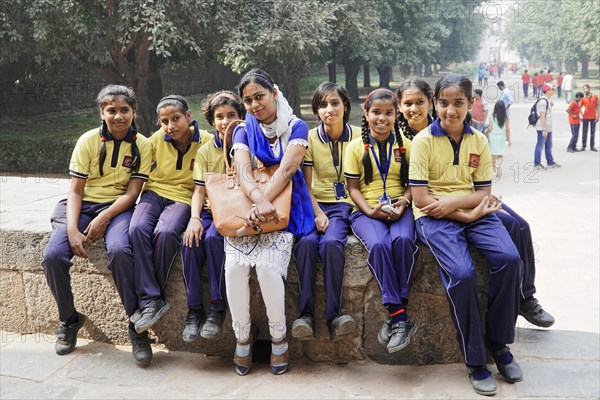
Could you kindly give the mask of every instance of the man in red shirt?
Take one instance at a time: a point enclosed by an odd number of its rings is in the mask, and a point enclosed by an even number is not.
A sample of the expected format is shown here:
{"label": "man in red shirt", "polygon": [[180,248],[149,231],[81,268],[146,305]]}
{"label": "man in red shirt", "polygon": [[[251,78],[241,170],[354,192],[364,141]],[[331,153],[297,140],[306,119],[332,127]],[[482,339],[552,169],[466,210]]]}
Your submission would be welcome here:
{"label": "man in red shirt", "polygon": [[557,93],[559,98],[561,98],[561,92],[563,80],[562,71],[560,71],[558,76],[557,77]]}
{"label": "man in red shirt", "polygon": [[528,74],[528,70],[525,70],[523,74],[522,75],[522,81],[524,97],[527,98],[528,96],[528,89],[530,81],[530,75]]}
{"label": "man in red shirt", "polygon": [[580,105],[583,111],[582,114],[583,118],[582,139],[582,147],[581,151],[585,151],[587,142],[588,126],[590,129],[590,150],[596,152],[598,151],[595,145],[595,134],[596,124],[599,120],[600,110],[599,98],[591,92],[589,84],[585,84],[583,87],[584,98],[580,101]]}
{"label": "man in red shirt", "polygon": [[585,95],[581,92],[577,92],[575,99],[569,105],[566,111],[569,115],[569,122],[572,136],[567,148],[567,152],[571,153],[579,151],[576,146],[578,140],[580,124],[581,124],[580,113],[580,106],[579,102]]}
{"label": "man in red shirt", "polygon": [[553,77],[549,68],[548,71],[545,75],[544,82],[547,83],[551,83],[553,79]]}

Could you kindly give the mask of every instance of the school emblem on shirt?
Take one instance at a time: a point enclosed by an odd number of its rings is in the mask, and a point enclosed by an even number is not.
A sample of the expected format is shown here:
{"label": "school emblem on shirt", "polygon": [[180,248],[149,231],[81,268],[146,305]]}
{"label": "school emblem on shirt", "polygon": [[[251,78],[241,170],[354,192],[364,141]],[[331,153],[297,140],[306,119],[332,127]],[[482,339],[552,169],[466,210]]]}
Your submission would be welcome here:
{"label": "school emblem on shirt", "polygon": [[477,168],[479,165],[480,156],[479,154],[471,153],[469,155],[469,167],[473,168]]}
{"label": "school emblem on shirt", "polygon": [[190,163],[190,170],[193,171],[194,169],[194,167],[195,159],[192,159]]}
{"label": "school emblem on shirt", "polygon": [[133,158],[130,156],[125,156],[122,163],[122,166],[128,168],[132,168],[133,164]]}

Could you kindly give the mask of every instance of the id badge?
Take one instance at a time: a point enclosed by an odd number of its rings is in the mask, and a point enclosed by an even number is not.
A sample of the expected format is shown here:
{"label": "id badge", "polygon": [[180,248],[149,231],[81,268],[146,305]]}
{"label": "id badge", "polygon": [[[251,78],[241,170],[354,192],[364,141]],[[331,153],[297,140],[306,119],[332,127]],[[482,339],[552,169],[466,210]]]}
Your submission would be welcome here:
{"label": "id badge", "polygon": [[342,181],[338,181],[333,183],[336,200],[339,200],[340,198],[344,198],[344,199],[348,198],[346,187],[346,183]]}
{"label": "id badge", "polygon": [[379,204],[384,204],[391,205],[391,198],[389,196],[385,195],[386,196],[379,196]]}

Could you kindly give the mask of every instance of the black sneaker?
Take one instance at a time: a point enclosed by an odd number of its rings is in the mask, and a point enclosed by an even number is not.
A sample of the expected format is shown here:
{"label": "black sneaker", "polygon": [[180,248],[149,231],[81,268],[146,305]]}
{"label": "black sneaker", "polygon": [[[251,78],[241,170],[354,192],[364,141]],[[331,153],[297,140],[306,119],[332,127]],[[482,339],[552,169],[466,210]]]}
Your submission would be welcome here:
{"label": "black sneaker", "polygon": [[145,331],[151,327],[167,312],[171,309],[171,306],[162,299],[156,299],[150,301],[142,310],[142,315],[138,322],[135,325],[135,329],[137,333],[141,333]]}
{"label": "black sneaker", "polygon": [[129,328],[128,329],[129,338],[132,344],[132,353],[135,360],[137,364],[141,367],[145,367],[149,365],[151,361],[153,356],[152,349],[150,345],[156,341],[154,339],[150,339],[147,331],[141,333],[137,333]]}
{"label": "black sneaker", "polygon": [[344,336],[352,334],[354,332],[356,324],[354,318],[349,315],[339,315],[327,321],[327,324],[331,340],[334,341]]}
{"label": "black sneaker", "polygon": [[590,150],[594,152],[598,152],[598,149],[596,147],[592,147]]}
{"label": "black sneaker", "polygon": [[396,352],[406,347],[410,344],[411,337],[415,334],[418,329],[418,325],[409,320],[405,321],[401,321],[391,325],[391,335],[387,347],[389,353]]}
{"label": "black sneaker", "polygon": [[499,362],[499,358],[505,354],[510,352],[508,347],[504,347],[503,349],[494,351],[494,350],[489,349],[492,356],[495,362],[499,372],[503,377],[507,381],[511,383],[519,382],[523,380],[523,373],[520,367],[511,353],[511,361],[508,363],[503,363]]}
{"label": "black sneaker", "polygon": [[391,329],[390,322],[391,322],[389,318],[388,318],[384,320],[381,328],[378,335],[378,339],[379,343],[383,345],[387,345],[390,339],[391,335]]}
{"label": "black sneaker", "polygon": [[293,322],[292,327],[292,336],[297,339],[302,340],[306,340],[314,338],[314,317],[309,314],[305,314],[300,317]]}
{"label": "black sneaker", "polygon": [[522,301],[521,300],[519,314],[525,318],[529,322],[534,325],[541,327],[547,328],[552,326],[555,322],[554,317],[549,313],[544,310],[541,305],[536,298],[532,298],[528,300]]}
{"label": "black sneaker", "polygon": [[223,324],[225,320],[226,316],[225,310],[219,311],[209,310],[207,317],[202,327],[200,334],[202,338],[207,339],[212,339],[218,336],[222,329]]}
{"label": "black sneaker", "polygon": [[204,311],[189,310],[186,317],[184,331],[183,329],[182,337],[185,342],[192,342],[198,337],[200,330],[201,325],[204,323],[206,316]]}
{"label": "black sneaker", "polygon": [[77,312],[78,318],[79,318],[78,322],[70,325],[66,325],[63,321],[58,328],[55,333],[57,339],[55,343],[55,351],[57,355],[65,355],[71,353],[74,349],[76,345],[77,341],[77,334],[78,332],[84,324],[87,318],[83,313]]}

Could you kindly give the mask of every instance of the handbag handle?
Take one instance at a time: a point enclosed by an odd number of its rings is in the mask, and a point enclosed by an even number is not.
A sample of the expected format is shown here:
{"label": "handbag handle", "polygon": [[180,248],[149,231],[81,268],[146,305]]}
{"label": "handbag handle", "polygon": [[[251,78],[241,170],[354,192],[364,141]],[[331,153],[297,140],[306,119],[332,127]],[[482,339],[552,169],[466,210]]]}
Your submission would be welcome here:
{"label": "handbag handle", "polygon": [[[235,129],[240,122],[242,123],[245,121],[238,119],[230,122],[226,128],[223,139],[223,156],[226,167],[226,172],[227,176],[233,176],[236,170],[231,165],[227,156],[227,138],[229,135],[230,129]],[[233,133],[232,135],[232,144],[233,142]]]}
{"label": "handbag handle", "polygon": [[[226,173],[228,177],[234,176],[236,171],[235,170],[235,164],[232,166],[229,161],[227,155],[227,137],[231,128],[235,129],[239,123],[244,123],[244,120],[238,119],[230,122],[226,128],[224,135],[223,142],[223,157],[225,162],[226,168]],[[263,163],[257,158],[257,167],[260,173],[259,179],[256,181],[262,181],[264,176],[264,172],[265,168]],[[233,133],[232,135],[232,143],[233,141]]]}

